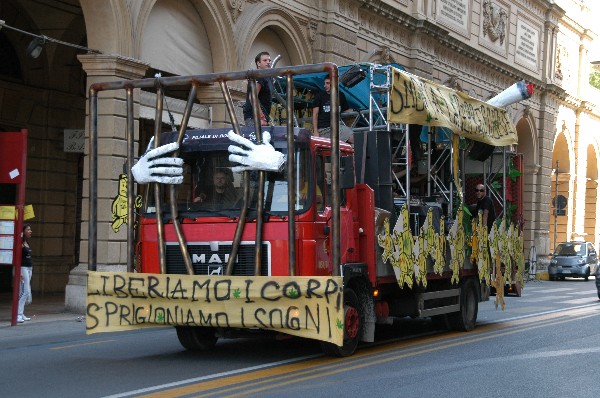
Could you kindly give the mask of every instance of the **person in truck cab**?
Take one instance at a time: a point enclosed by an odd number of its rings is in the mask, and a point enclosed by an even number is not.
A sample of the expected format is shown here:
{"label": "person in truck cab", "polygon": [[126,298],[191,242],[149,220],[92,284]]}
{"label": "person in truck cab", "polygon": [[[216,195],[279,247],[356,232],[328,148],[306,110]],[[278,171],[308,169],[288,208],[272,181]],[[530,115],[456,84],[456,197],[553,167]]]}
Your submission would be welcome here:
{"label": "person in truck cab", "polygon": [[233,178],[229,169],[225,169],[221,170],[216,170],[213,175],[213,183],[208,192],[199,194],[194,200],[194,202],[201,203],[207,207],[215,209],[223,209],[232,208],[240,198],[238,193],[233,185]]}

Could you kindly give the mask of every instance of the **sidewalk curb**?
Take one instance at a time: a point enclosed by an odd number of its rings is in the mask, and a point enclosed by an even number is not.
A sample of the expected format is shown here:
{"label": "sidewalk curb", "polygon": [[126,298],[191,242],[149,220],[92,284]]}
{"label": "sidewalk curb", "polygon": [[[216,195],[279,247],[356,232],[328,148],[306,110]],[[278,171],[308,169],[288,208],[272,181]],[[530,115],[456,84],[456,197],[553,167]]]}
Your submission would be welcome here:
{"label": "sidewalk curb", "polygon": [[[15,327],[23,328],[32,325],[42,323],[54,322],[59,321],[64,321],[85,322],[85,316],[81,314],[71,313],[64,312],[66,313],[47,314],[35,315],[37,314],[30,315],[31,320],[23,323],[18,323]],[[11,327],[11,320],[2,320],[0,323],[0,330]]]}

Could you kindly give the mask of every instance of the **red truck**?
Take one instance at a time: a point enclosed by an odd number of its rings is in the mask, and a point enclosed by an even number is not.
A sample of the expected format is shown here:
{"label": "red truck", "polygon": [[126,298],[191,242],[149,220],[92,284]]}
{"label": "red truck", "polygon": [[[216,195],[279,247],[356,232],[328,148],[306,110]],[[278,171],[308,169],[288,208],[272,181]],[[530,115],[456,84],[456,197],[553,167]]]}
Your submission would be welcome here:
{"label": "red truck", "polygon": [[[200,81],[219,82],[234,124],[231,128],[186,129],[185,121],[177,132],[155,134],[155,146],[179,141],[178,155],[185,161],[182,185],[148,188],[138,221],[139,231],[130,233],[131,245],[136,242],[135,256],[122,282],[113,284],[124,300],[143,299],[146,305],[114,305],[97,301],[110,278],[101,274],[98,284],[88,287],[88,329],[92,334],[100,323],[108,330],[151,324],[174,325],[181,344],[192,351],[212,348],[219,338],[241,331],[267,330],[319,339],[325,353],[337,356],[352,355],[360,342],[373,342],[377,324],[390,323],[394,317],[432,318],[442,326],[469,332],[477,323],[478,303],[489,298],[491,288],[495,289],[497,302],[503,305],[504,286],[513,286],[523,275],[522,239],[516,215],[502,212],[508,206],[493,183],[504,176],[507,168],[490,174],[489,162],[466,162],[469,142],[478,138],[476,133],[464,139],[441,125],[427,129],[417,123],[396,121],[403,107],[410,109],[405,95],[401,107],[393,92],[407,89],[406,81],[397,80],[400,71],[392,66],[364,65],[366,90],[355,84],[352,89],[338,85],[338,68],[333,63],[238,73],[160,79],[165,86]],[[262,127],[238,127],[226,81],[263,77],[281,78],[287,113],[283,125]],[[296,96],[324,74],[332,76],[332,139],[313,136],[309,130],[297,126],[303,121]],[[272,147],[287,156],[286,168],[280,172],[232,171],[236,164],[229,161],[230,130],[259,144],[268,131]],[[499,216],[495,227],[488,232],[477,215],[469,214],[465,193],[483,181],[495,195]],[[365,108],[342,115],[355,132],[353,145],[338,141],[339,117],[335,95],[342,88],[352,97],[364,96]],[[234,298],[236,292],[249,302],[263,298],[273,307],[253,309],[254,324],[246,323],[250,312],[242,310],[241,320],[234,322],[232,312],[240,312],[236,304],[211,313],[197,309],[214,303],[220,297]],[[283,304],[278,298],[295,299],[301,296],[339,307],[338,319],[327,309],[328,336],[324,338],[301,334],[295,326],[313,324],[318,330],[326,307]],[[158,317],[147,305],[165,297],[183,299],[205,286],[204,300],[192,299],[186,310],[161,311]],[[216,284],[226,280],[242,287],[218,294]],[[92,86],[92,92],[124,87],[125,81]],[[514,158],[502,144],[496,152],[496,163]],[[147,87],[152,83],[142,80],[125,83],[132,87]],[[496,108],[487,117],[506,119],[504,112]],[[185,275],[190,284],[175,286],[178,275]],[[452,94],[437,93],[435,104],[440,105],[444,94],[452,102]],[[260,292],[250,293],[251,286],[262,285]],[[140,275],[153,275],[152,280],[140,281]],[[90,230],[90,242],[95,242],[95,231]],[[209,300],[210,283],[216,287]],[[183,316],[200,313],[200,319]],[[94,261],[90,261],[90,271],[96,271]],[[343,337],[334,337],[336,326]]]}

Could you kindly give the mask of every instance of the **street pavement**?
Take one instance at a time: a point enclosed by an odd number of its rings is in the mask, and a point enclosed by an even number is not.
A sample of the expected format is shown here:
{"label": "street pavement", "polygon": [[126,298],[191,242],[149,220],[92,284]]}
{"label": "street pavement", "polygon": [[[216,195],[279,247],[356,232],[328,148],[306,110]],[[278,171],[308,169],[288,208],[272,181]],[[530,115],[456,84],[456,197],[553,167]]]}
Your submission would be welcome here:
{"label": "street pavement", "polygon": [[[11,327],[11,295],[7,293],[0,293],[0,349],[17,346],[25,346],[29,343],[34,344],[58,342],[73,340],[86,339],[85,330],[85,318],[83,314],[70,313],[65,310],[64,295],[46,295],[42,297],[34,297],[32,304],[25,307],[25,312],[32,320]],[[499,321],[508,317],[531,312],[553,311],[556,305],[564,302],[573,305],[591,304],[597,302],[595,296],[595,285],[593,280],[586,282],[579,280],[556,282],[535,280],[527,283],[523,292],[523,297],[506,297],[507,311],[495,310],[484,310],[493,308],[495,297],[490,297],[490,302],[480,304],[479,324]],[[535,299],[531,297],[535,291],[543,294]],[[582,290],[576,293],[571,290]],[[576,297],[582,294],[586,296]]]}
{"label": "street pavement", "polygon": [[70,313],[65,310],[64,295],[46,295],[42,297],[34,296],[32,304],[25,306],[25,314],[32,319],[16,326],[11,326],[11,319],[12,297],[10,293],[1,293],[0,298],[0,349],[17,345],[22,346],[30,342],[34,344],[39,343],[41,336],[48,342],[57,342],[72,338],[76,335],[85,336],[85,319],[83,314]]}

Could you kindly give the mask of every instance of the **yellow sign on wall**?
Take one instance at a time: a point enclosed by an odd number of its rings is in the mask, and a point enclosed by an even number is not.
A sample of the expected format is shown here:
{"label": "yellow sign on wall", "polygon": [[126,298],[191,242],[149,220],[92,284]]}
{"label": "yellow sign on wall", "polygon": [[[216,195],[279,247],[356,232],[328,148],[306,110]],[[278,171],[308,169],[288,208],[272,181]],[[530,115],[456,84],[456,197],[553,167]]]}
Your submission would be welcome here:
{"label": "yellow sign on wall", "polygon": [[485,103],[466,94],[418,77],[394,68],[390,96],[390,105],[388,109],[388,121],[394,123],[405,123],[445,127],[450,129],[454,134],[496,146],[517,144],[518,139],[515,127],[505,110]]}
{"label": "yellow sign on wall", "polygon": [[24,206],[24,217],[23,215],[24,220],[28,220],[34,218],[35,216],[34,210],[32,205],[28,205]]}
{"label": "yellow sign on wall", "polygon": [[343,287],[342,277],[263,277],[175,275],[131,273],[88,272],[86,324],[87,334],[137,329],[142,327],[176,325],[213,327],[256,328],[279,331],[288,334],[342,345],[344,328]]}
{"label": "yellow sign on wall", "polygon": [[15,214],[16,209],[15,206],[0,206],[0,219],[3,220],[13,220],[17,217],[15,217],[16,213]]}

